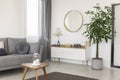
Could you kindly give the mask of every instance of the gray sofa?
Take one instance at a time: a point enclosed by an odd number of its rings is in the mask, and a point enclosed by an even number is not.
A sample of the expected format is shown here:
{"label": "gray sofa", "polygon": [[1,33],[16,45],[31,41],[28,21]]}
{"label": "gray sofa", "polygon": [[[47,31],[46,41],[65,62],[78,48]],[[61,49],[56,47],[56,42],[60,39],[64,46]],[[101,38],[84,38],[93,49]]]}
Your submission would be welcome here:
{"label": "gray sofa", "polygon": [[0,56],[0,71],[10,69],[17,68],[21,67],[21,64],[24,63],[32,62],[33,60],[32,61],[33,57],[33,53],[37,53],[35,52],[39,53],[42,53],[42,50],[39,49],[41,48],[38,43],[29,43],[30,47],[30,50],[28,54],[18,54],[15,52],[15,48],[16,44],[20,43],[21,42],[26,42],[26,39],[24,38],[0,38],[0,41],[3,41],[4,43],[5,49],[7,53],[8,54],[4,56]]}

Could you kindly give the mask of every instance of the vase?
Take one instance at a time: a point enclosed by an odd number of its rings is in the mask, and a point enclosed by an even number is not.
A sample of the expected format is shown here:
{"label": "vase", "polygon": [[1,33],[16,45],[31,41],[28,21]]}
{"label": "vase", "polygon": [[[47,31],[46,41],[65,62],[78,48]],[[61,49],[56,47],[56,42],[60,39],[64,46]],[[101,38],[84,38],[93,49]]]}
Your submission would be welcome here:
{"label": "vase", "polygon": [[57,44],[57,46],[60,46],[60,41],[58,39]]}

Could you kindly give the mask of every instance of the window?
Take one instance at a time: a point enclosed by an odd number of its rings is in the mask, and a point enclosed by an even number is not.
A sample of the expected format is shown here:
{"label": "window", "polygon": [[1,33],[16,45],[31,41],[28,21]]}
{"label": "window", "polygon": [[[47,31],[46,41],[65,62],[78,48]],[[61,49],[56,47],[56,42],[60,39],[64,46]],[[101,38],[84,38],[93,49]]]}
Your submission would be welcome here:
{"label": "window", "polygon": [[27,4],[26,13],[26,27],[27,25],[26,30],[27,41],[35,41],[35,42],[39,40],[39,29],[38,25],[39,27],[38,22],[38,0],[27,0]]}

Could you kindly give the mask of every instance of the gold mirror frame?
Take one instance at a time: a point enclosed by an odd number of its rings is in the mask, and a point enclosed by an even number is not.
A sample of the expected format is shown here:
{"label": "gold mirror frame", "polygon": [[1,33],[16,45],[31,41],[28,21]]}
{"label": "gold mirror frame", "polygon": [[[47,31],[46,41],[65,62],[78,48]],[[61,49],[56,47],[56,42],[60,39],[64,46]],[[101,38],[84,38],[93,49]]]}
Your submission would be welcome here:
{"label": "gold mirror frame", "polygon": [[[72,10],[70,11],[65,15],[64,20],[64,25],[66,29],[70,32],[76,32],[80,30],[83,24],[83,17],[81,13],[79,11],[75,10]],[[81,22],[77,29],[73,31],[74,30],[69,29],[70,26],[67,25],[66,21],[69,14],[73,12],[75,12],[79,13],[79,14],[81,17]]]}

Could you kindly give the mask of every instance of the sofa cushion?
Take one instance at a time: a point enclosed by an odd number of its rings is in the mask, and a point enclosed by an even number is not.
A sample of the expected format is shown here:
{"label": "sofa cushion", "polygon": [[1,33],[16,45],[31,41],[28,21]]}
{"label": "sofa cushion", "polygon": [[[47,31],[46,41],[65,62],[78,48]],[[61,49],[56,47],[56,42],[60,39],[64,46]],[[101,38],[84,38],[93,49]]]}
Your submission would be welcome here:
{"label": "sofa cushion", "polygon": [[0,38],[0,41],[3,41],[4,43],[4,47],[6,52],[8,53],[8,39],[6,38]]}
{"label": "sofa cushion", "polygon": [[30,52],[28,53],[38,53],[39,51],[39,42],[30,42],[28,43],[30,46]]}
{"label": "sofa cushion", "polygon": [[17,55],[18,54],[28,54],[30,49],[30,45],[28,43],[24,42],[20,43],[18,43],[15,47]]}
{"label": "sofa cushion", "polygon": [[12,55],[9,55],[5,56],[0,56],[0,68],[9,67],[20,65],[21,65],[21,63],[19,57],[20,56]]}
{"label": "sofa cushion", "polygon": [[18,54],[19,58],[20,58],[21,64],[24,63],[32,63],[33,61],[33,54],[28,54],[24,55],[22,54]]}
{"label": "sofa cushion", "polygon": [[8,38],[8,45],[9,51],[8,49],[9,53],[9,54],[13,54],[17,51],[15,51],[15,47],[18,43],[25,42],[26,42],[26,39],[24,38]]}

